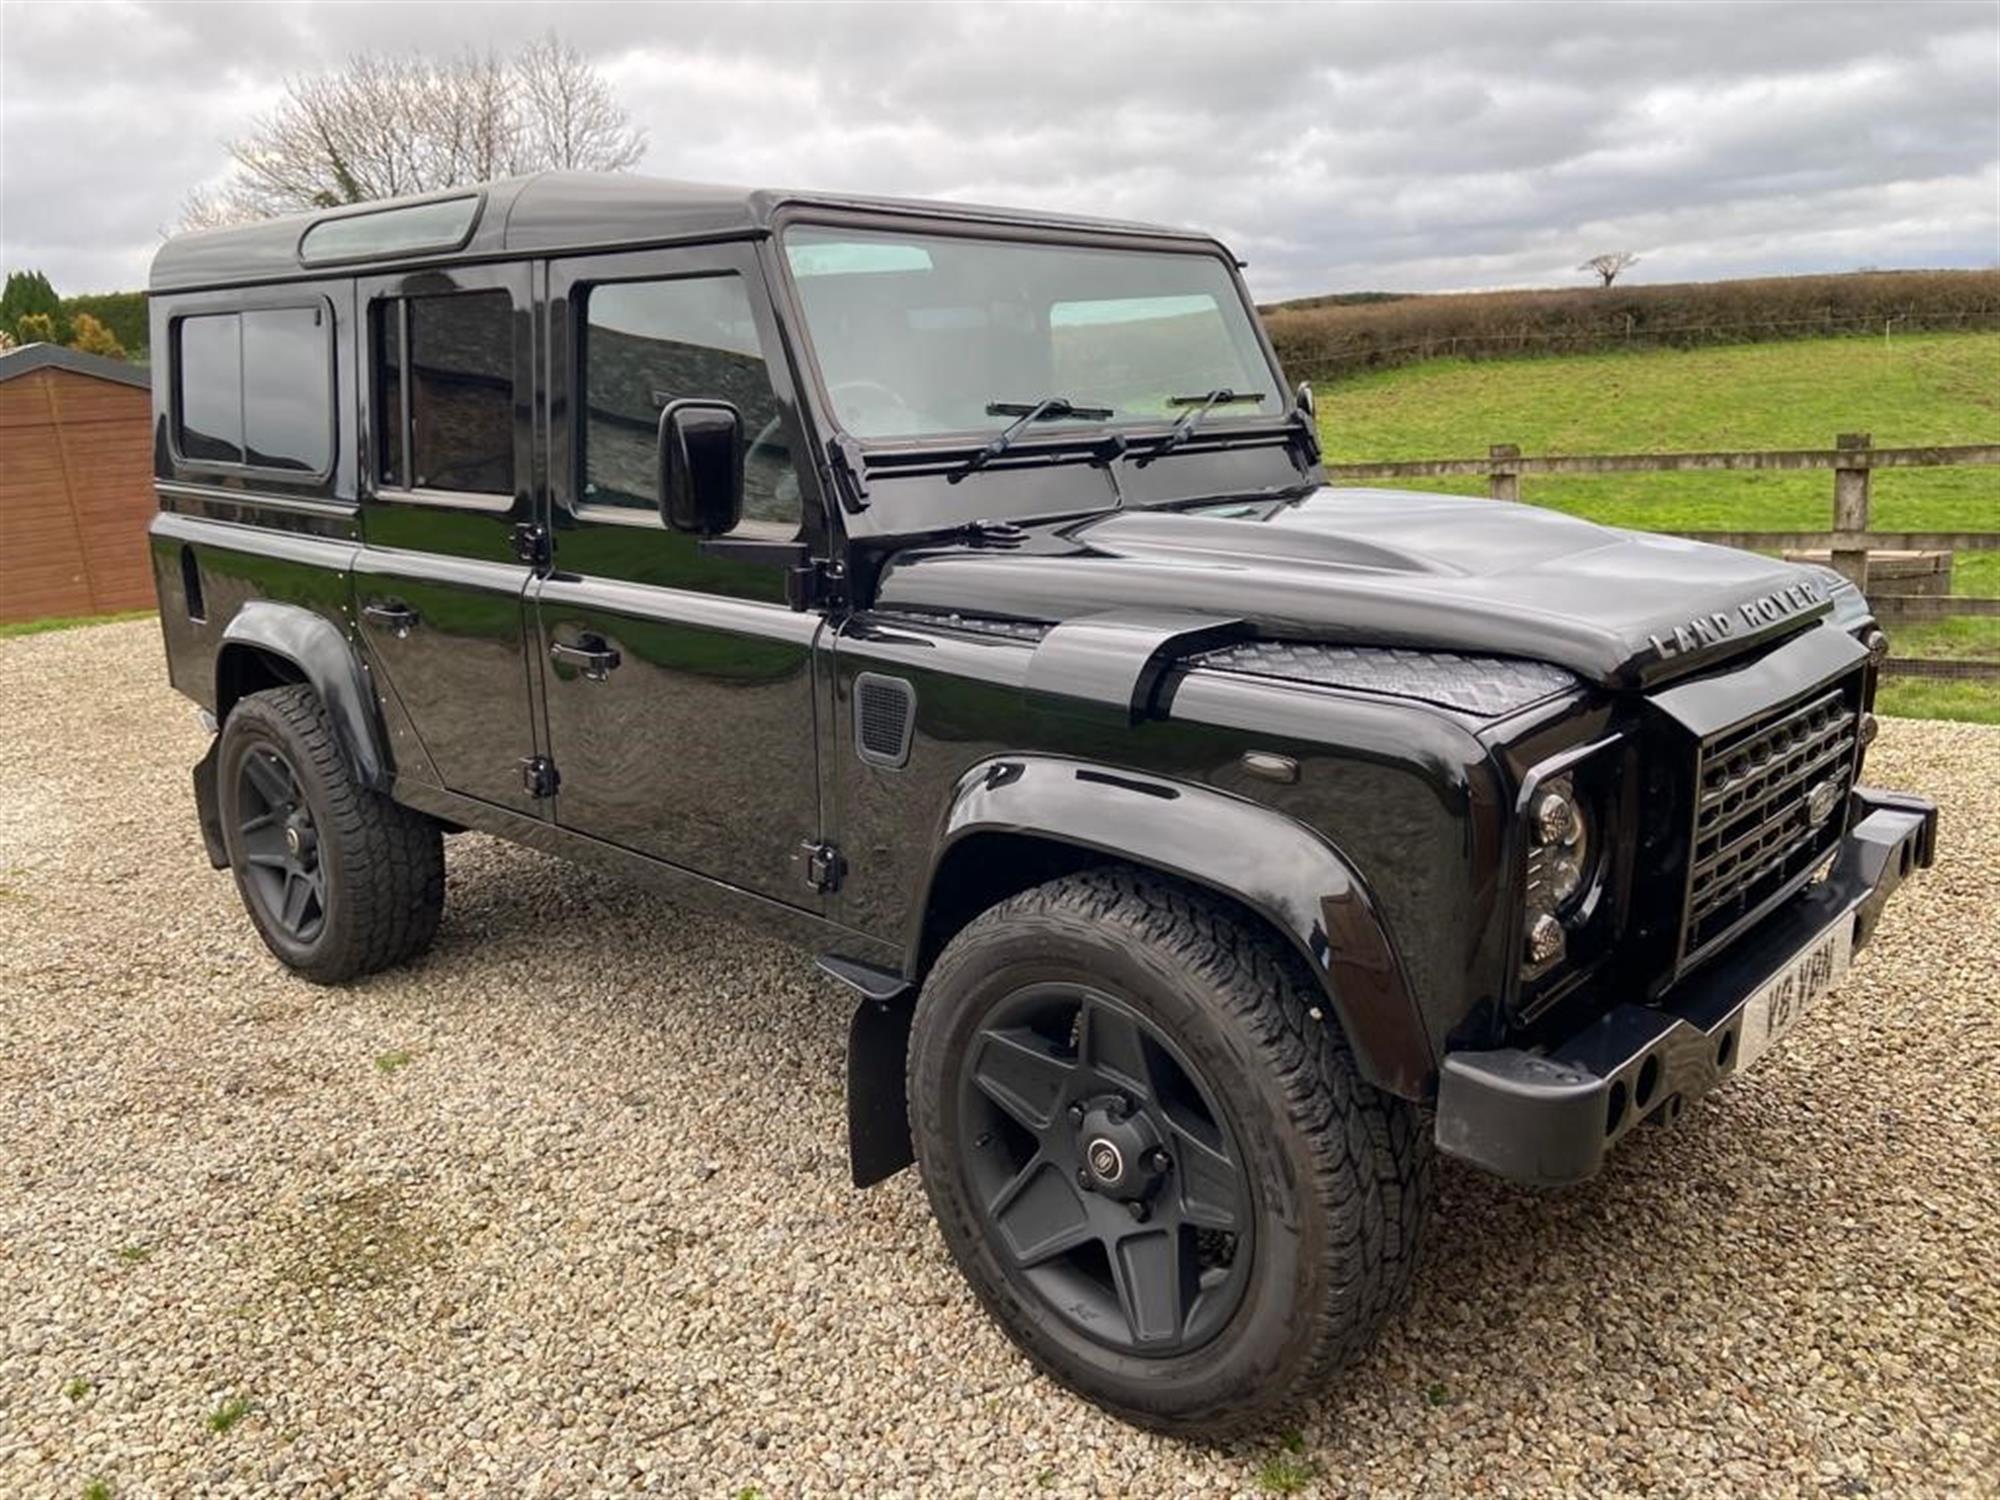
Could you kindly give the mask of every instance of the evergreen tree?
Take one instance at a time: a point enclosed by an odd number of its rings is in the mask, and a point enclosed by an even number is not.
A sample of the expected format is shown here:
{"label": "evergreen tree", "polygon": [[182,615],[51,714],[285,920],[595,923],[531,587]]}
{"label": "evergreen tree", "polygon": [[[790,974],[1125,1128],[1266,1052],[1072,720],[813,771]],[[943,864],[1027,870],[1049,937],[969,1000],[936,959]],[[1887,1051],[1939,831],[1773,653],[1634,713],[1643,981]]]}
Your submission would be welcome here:
{"label": "evergreen tree", "polygon": [[[68,333],[68,320],[63,311],[61,303],[47,277],[39,271],[10,272],[0,293],[0,328],[11,334],[21,343],[33,342],[37,337],[53,342],[62,342]],[[48,320],[48,333],[31,336],[23,332],[20,326],[21,318],[39,314]]]}

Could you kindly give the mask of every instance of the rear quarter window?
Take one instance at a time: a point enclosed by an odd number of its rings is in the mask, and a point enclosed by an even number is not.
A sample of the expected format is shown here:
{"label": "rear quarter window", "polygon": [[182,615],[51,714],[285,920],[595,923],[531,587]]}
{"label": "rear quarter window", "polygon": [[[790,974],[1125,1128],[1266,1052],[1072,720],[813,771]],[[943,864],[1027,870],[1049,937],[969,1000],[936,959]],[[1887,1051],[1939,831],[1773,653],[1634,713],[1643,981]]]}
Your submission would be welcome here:
{"label": "rear quarter window", "polygon": [[192,463],[261,469],[304,475],[325,475],[332,467],[334,417],[332,320],[323,304],[185,316],[176,321],[173,352],[176,399],[175,439],[181,458]]}

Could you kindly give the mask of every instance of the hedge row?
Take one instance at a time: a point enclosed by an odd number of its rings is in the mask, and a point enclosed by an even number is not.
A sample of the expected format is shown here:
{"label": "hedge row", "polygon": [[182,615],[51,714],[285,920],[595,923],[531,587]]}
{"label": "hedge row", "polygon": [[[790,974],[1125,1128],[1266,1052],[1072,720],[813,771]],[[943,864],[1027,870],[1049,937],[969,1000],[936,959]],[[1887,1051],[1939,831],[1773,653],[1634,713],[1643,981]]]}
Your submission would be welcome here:
{"label": "hedge row", "polygon": [[144,293],[137,291],[69,296],[62,299],[63,311],[73,318],[78,312],[87,313],[105,325],[117,338],[132,360],[144,362],[149,341],[148,309]]}
{"label": "hedge row", "polygon": [[1363,302],[1310,299],[1265,309],[1265,322],[1287,370],[1296,378],[1323,378],[1437,357],[1483,358],[1638,347],[1686,347],[1847,333],[2000,328],[2000,270],[1873,272],[1664,285],[1446,294]]}

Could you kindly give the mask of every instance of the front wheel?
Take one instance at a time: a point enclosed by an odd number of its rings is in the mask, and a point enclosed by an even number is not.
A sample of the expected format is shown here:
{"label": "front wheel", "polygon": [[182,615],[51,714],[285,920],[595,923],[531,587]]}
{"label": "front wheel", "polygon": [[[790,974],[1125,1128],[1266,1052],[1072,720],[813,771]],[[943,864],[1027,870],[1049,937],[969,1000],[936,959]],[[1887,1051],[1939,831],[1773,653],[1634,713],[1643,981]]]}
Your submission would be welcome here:
{"label": "front wheel", "polygon": [[922,1176],[951,1252],[984,1304],[1028,1356],[1051,1376],[1129,1420],[1186,1434],[1219,1438],[1267,1423],[1370,1342],[1407,1287],[1429,1198],[1430,1153],[1413,1108],[1362,1083],[1337,1025],[1316,1019],[1317,992],[1290,951],[1200,890],[1112,867],[1067,877],[1016,896],[975,919],[949,945],[927,981],[913,1024],[909,1084],[911,1117]]}
{"label": "front wheel", "polygon": [[417,956],[432,941],[441,920],[444,883],[441,835],[437,823],[356,783],[318,695],[299,684],[253,693],[235,705],[224,724],[217,760],[217,785],[224,840],[239,894],[261,937],[277,958],[312,981],[334,984]]}

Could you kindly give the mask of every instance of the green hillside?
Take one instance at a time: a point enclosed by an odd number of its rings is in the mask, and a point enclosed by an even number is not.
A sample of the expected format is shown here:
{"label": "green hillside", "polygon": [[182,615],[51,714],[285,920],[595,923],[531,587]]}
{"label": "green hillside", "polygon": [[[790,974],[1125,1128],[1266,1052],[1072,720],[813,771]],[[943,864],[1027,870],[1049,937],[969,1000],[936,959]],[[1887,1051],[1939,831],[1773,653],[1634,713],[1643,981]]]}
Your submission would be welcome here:
{"label": "green hillside", "polygon": [[[1867,431],[1879,447],[2000,441],[2000,333],[1855,338],[1508,361],[1434,361],[1319,385],[1320,427],[1329,462],[1479,456],[1493,443],[1513,442],[1531,454],[1831,447],[1839,432]],[[1825,472],[1703,473],[1526,477],[1521,481],[1524,500],[1607,521],[1653,529],[1824,529],[1831,520],[1831,476]],[[1873,521],[1882,529],[2000,530],[2000,468],[1881,471],[1873,479]],[[1884,710],[2000,721],[2000,685],[1904,681],[1885,688]],[[2000,657],[2000,618],[1960,619],[1898,630],[1898,649],[1906,654]],[[1953,592],[2000,597],[2000,551],[1955,557]],[[1483,494],[1484,480],[1396,481],[1405,487]]]}

